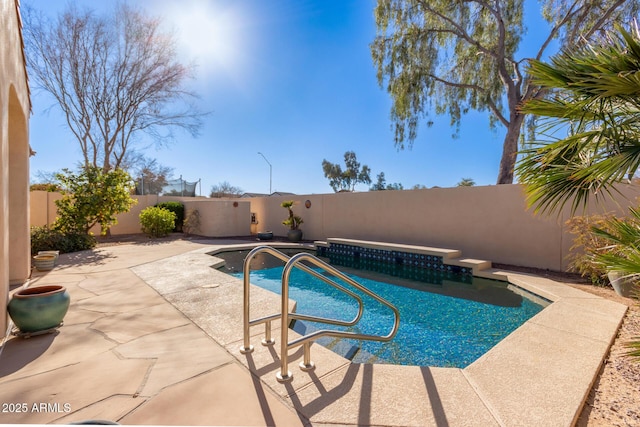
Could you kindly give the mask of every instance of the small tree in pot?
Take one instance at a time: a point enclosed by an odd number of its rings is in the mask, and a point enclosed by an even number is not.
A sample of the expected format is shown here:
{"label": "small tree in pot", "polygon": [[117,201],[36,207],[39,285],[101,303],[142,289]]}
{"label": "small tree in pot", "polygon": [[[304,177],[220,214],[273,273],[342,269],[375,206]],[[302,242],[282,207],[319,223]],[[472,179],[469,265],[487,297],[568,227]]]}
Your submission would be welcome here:
{"label": "small tree in pot", "polygon": [[295,215],[292,208],[294,201],[285,201],[281,203],[282,207],[287,209],[289,214],[288,218],[283,221],[282,220],[282,224],[290,228],[287,235],[290,241],[296,242],[302,239],[303,232],[299,229],[299,225],[303,223],[303,219],[299,216]]}

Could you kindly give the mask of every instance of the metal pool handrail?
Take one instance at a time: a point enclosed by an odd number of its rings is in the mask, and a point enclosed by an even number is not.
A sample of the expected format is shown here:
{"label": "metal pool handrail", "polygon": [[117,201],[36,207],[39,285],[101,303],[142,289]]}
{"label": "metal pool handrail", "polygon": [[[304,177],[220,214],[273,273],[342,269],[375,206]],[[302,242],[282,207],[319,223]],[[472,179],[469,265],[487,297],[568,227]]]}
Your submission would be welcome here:
{"label": "metal pool handrail", "polygon": [[[304,371],[312,370],[315,366],[310,359],[310,343],[321,336],[330,336],[364,340],[388,342],[396,335],[400,322],[399,312],[395,306],[327,263],[307,253],[299,253],[290,258],[285,265],[282,275],[281,314],[281,371],[276,375],[278,382],[286,382],[292,380],[292,375],[288,368],[288,350],[299,345],[304,345],[304,360],[300,364],[300,368]],[[289,277],[294,266],[307,272],[308,267],[304,266],[300,261],[306,261],[319,267],[337,277],[391,309],[394,315],[394,324],[389,334],[383,336],[328,330],[320,330],[288,342],[288,330],[289,316],[293,318],[292,313],[288,313],[288,305]],[[339,325],[340,321],[324,319],[324,323]],[[325,276],[321,276],[322,280],[327,281]]]}
{"label": "metal pool handrail", "polygon": [[[262,245],[255,248],[249,252],[244,261],[243,268],[243,345],[240,349],[241,353],[245,354],[253,351],[253,347],[250,343],[250,327],[260,324],[265,323],[265,337],[262,341],[262,345],[273,345],[275,342],[271,337],[271,321],[280,318],[282,314],[278,313],[260,318],[251,320],[249,311],[250,297],[250,265],[253,258],[260,253],[267,253],[287,263],[292,258],[269,246]],[[342,326],[353,326],[359,321],[363,313],[363,304],[362,299],[359,295],[344,287],[327,277],[300,263],[297,267],[352,297],[358,302],[358,314],[350,321],[337,321],[320,317],[306,315],[293,313],[288,313],[288,301],[284,310],[290,319],[306,320],[326,323],[330,323]]]}

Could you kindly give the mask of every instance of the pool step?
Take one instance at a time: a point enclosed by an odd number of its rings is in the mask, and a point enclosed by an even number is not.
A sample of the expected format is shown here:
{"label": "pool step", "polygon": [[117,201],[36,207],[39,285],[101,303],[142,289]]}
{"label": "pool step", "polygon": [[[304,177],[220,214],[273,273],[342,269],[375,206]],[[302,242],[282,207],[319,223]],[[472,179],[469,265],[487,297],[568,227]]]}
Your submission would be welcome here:
{"label": "pool step", "polygon": [[[351,361],[353,360],[356,355],[360,352],[360,347],[357,345],[352,345],[347,342],[346,339],[338,337],[322,337],[316,340],[316,343]],[[303,336],[318,329],[306,324],[302,321],[297,320],[291,323],[290,329]]]}

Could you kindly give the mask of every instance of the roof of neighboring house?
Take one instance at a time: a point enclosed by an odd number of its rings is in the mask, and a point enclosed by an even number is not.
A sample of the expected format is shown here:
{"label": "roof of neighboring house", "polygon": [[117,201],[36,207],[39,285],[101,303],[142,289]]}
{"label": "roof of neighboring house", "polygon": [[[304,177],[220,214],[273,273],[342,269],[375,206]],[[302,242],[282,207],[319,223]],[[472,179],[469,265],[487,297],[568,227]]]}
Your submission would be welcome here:
{"label": "roof of neighboring house", "polygon": [[252,193],[246,192],[248,193],[244,193],[239,197],[243,198],[258,197],[280,196],[291,196],[296,195],[295,193],[285,192],[274,192],[270,194],[260,193]]}
{"label": "roof of neighboring house", "polygon": [[244,198],[261,197],[265,197],[269,196],[269,194],[259,193],[252,193],[246,192],[248,193],[244,193],[239,197]]}

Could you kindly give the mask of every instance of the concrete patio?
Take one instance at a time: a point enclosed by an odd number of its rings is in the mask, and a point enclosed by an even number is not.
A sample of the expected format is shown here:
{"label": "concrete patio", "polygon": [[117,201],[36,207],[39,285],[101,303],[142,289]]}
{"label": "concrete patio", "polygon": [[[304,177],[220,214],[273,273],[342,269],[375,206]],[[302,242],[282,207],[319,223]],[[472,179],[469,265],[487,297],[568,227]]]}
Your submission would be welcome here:
{"label": "concrete patio", "polygon": [[[278,348],[258,345],[264,328],[252,328],[254,352],[244,356],[238,351],[242,338],[242,288],[239,280],[211,268],[217,260],[206,253],[222,246],[243,244],[237,240],[180,241],[110,246],[93,251],[61,255],[59,266],[49,273],[34,272],[30,285],[65,284],[73,300],[63,326],[57,333],[25,339],[13,337],[7,340],[0,355],[0,423],[68,423],[100,418],[125,424],[182,425],[383,425],[387,426],[464,425],[536,425],[573,425],[626,311],[627,307],[543,278],[518,273],[491,271],[509,277],[510,281],[555,302],[466,369],[354,364],[315,344],[310,353],[318,368],[306,373],[296,368],[303,351],[293,351],[289,359],[294,381],[282,385],[274,379],[279,367]],[[278,312],[279,297],[253,286],[251,317]],[[274,328],[273,336],[279,338],[279,331]]]}

